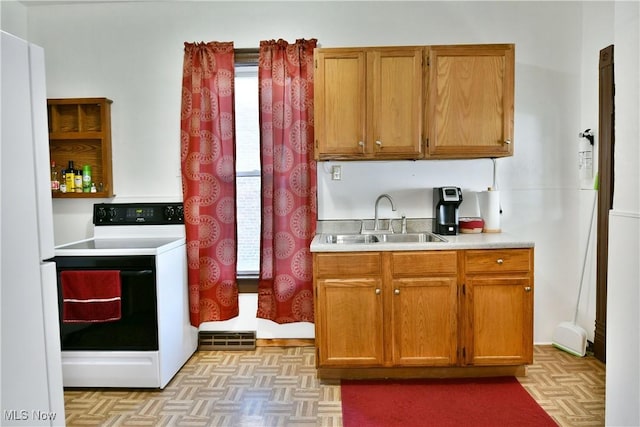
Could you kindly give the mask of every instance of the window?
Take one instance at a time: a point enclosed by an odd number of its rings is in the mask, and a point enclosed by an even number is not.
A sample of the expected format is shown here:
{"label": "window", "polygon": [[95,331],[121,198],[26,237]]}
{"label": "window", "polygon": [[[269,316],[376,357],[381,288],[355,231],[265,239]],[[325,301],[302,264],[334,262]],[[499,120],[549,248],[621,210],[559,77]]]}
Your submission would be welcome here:
{"label": "window", "polygon": [[238,276],[255,276],[259,273],[260,251],[261,213],[260,140],[259,124],[258,75],[257,61],[253,63],[241,62],[243,57],[236,54],[235,97],[236,142],[236,188],[238,257],[237,264]]}

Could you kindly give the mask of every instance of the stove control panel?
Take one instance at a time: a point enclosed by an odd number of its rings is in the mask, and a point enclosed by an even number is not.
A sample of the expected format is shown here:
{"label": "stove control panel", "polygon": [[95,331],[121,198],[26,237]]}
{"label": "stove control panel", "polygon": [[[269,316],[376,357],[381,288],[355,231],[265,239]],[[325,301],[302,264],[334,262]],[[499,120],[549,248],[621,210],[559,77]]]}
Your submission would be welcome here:
{"label": "stove control panel", "polygon": [[110,204],[106,203],[98,204],[94,204],[93,217],[93,222],[96,226],[109,225],[155,225],[184,224],[184,210],[183,203],[179,202],[173,203],[116,203]]}

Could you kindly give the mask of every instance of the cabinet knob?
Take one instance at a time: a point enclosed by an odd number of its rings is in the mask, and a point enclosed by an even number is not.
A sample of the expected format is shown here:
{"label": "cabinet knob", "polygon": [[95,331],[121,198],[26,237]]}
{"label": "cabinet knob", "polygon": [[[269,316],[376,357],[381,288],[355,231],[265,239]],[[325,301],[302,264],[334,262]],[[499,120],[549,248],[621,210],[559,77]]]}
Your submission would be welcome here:
{"label": "cabinet knob", "polygon": [[530,292],[532,288],[529,286],[527,286],[523,289],[527,292]]}
{"label": "cabinet knob", "polygon": [[380,147],[382,146],[382,142],[380,140],[376,140],[375,142],[377,146],[378,145]]}
{"label": "cabinet knob", "polygon": [[365,149],[365,145],[363,141],[360,141],[359,140],[358,145],[361,149],[363,153]]}
{"label": "cabinet knob", "polygon": [[395,295],[399,295],[400,294],[400,290],[399,289],[395,289],[394,292]]}
{"label": "cabinet knob", "polygon": [[503,259],[499,258],[496,262],[501,265],[504,262]]}
{"label": "cabinet knob", "polygon": [[380,288],[376,288],[375,290],[375,294],[377,295],[381,294],[381,290]]}
{"label": "cabinet knob", "polygon": [[509,139],[508,139],[504,141],[504,144],[511,144],[511,140]]}

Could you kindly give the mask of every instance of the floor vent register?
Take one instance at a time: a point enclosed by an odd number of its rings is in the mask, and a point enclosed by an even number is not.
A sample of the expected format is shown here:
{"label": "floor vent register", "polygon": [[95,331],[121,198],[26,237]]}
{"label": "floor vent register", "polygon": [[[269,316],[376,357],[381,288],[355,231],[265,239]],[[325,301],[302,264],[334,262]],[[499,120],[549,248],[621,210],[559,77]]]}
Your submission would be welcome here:
{"label": "floor vent register", "polygon": [[256,332],[254,331],[233,332],[217,331],[201,331],[199,334],[198,350],[254,350],[256,347]]}

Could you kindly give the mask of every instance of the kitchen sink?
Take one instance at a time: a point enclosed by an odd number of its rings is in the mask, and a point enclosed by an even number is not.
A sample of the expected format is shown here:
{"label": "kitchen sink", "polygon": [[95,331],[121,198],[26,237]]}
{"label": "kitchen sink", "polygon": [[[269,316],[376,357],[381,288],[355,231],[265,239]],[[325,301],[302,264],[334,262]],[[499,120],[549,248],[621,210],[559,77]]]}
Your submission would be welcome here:
{"label": "kitchen sink", "polygon": [[438,236],[432,233],[426,232],[421,233],[391,234],[325,234],[323,239],[325,243],[336,244],[363,244],[386,243],[415,243],[438,242],[447,242],[444,238]]}
{"label": "kitchen sink", "polygon": [[446,242],[446,240],[434,234],[425,232],[423,233],[392,234],[386,234],[376,235],[379,242],[394,243],[414,243],[437,242]]}
{"label": "kitchen sink", "polygon": [[367,244],[374,243],[379,241],[377,235],[347,234],[325,234],[325,243],[338,244]]}

